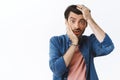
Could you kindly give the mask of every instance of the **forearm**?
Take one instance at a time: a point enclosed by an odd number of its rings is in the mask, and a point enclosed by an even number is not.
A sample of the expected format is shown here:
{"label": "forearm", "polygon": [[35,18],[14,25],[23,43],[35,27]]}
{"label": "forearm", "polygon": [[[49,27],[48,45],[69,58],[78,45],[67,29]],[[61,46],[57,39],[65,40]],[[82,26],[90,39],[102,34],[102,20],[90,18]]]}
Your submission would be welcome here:
{"label": "forearm", "polygon": [[72,45],[71,45],[63,57],[66,65],[66,67],[68,67],[73,56],[76,48],[78,46]]}
{"label": "forearm", "polygon": [[105,33],[96,23],[92,18],[88,19],[87,21],[92,30],[99,42],[102,42],[105,37]]}
{"label": "forearm", "polygon": [[104,39],[101,43],[96,39],[95,35],[92,34],[89,39],[91,40],[92,46],[91,45],[92,49],[93,52],[91,53],[95,53],[93,55],[94,57],[107,55],[108,54],[114,49],[114,45],[110,37],[106,34],[105,33],[105,38]]}

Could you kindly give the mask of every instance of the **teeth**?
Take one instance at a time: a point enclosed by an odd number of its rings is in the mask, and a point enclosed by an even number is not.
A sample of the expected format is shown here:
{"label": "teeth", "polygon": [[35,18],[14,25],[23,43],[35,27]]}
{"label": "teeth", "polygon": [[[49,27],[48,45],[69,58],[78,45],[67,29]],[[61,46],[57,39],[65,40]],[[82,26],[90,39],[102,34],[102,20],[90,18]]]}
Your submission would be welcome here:
{"label": "teeth", "polygon": [[77,34],[80,32],[78,31],[73,32],[76,34]]}
{"label": "teeth", "polygon": [[80,31],[76,31],[74,32],[78,32]]}

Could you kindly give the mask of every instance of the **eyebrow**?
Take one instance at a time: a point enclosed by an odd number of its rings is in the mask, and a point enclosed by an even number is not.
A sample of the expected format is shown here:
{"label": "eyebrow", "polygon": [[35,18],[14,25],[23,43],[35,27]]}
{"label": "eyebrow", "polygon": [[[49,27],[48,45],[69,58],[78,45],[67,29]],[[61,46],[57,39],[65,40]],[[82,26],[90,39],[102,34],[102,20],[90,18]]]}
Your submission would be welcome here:
{"label": "eyebrow", "polygon": [[76,18],[72,17],[69,18],[71,19],[75,19],[76,21]]}
{"label": "eyebrow", "polygon": [[[76,18],[72,17],[69,18],[72,19],[76,20]],[[79,20],[86,20],[83,18],[81,19]]]}

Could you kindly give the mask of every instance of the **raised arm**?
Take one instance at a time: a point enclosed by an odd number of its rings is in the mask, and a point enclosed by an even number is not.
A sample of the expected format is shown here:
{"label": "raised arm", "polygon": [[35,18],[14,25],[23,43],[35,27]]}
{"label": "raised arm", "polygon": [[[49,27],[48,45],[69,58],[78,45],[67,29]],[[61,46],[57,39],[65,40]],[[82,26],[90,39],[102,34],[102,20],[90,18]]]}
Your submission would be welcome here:
{"label": "raised arm", "polygon": [[78,9],[81,10],[85,19],[88,23],[92,30],[99,42],[102,42],[105,37],[105,33],[93,19],[91,15],[91,11],[86,7],[83,5],[78,5]]}

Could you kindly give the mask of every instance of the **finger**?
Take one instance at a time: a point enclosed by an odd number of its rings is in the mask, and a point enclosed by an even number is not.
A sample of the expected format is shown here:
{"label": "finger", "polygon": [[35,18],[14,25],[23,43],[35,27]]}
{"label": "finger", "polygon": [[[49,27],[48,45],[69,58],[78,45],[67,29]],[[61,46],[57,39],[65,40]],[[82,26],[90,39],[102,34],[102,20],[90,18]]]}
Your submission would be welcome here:
{"label": "finger", "polygon": [[70,26],[67,26],[67,31],[71,33],[72,33],[72,30]]}
{"label": "finger", "polygon": [[69,26],[68,28],[69,25],[67,21],[66,24],[66,29],[69,30]]}
{"label": "finger", "polygon": [[78,5],[76,6],[80,8],[80,9],[84,8],[88,8],[84,5]]}
{"label": "finger", "polygon": [[70,32],[70,28],[68,22],[66,22],[66,26],[67,32]]}
{"label": "finger", "polygon": [[70,26],[68,22],[66,22],[67,29],[70,30]]}
{"label": "finger", "polygon": [[78,7],[76,8],[81,11],[82,11],[82,8]]}
{"label": "finger", "polygon": [[82,8],[84,6],[82,5],[77,5],[77,7]]}
{"label": "finger", "polygon": [[67,28],[67,32],[70,34],[74,34],[71,27],[68,22],[66,24]]}
{"label": "finger", "polygon": [[91,11],[91,10],[85,6],[83,5],[77,5],[77,9],[83,12],[85,9],[89,11],[90,13]]}
{"label": "finger", "polygon": [[84,5],[78,5],[77,8],[79,10],[83,13],[86,8]]}
{"label": "finger", "polygon": [[77,10],[78,8],[81,12],[83,7],[82,5],[81,5],[77,5]]}

